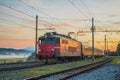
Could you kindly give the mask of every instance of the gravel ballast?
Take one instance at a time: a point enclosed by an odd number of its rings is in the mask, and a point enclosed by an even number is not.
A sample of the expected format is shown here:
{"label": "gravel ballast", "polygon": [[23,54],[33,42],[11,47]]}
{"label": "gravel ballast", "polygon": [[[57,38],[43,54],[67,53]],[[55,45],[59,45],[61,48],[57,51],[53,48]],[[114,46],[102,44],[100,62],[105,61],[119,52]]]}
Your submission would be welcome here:
{"label": "gravel ballast", "polygon": [[115,80],[115,78],[116,74],[120,73],[120,64],[118,65],[106,64],[108,65],[104,65],[104,66],[92,71],[82,74],[75,76],[68,80]]}

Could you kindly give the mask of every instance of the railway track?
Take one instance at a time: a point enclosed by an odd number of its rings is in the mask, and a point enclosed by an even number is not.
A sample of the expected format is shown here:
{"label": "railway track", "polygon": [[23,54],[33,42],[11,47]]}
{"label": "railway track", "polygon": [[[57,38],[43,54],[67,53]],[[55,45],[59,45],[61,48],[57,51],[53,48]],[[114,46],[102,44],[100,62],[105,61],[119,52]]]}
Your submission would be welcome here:
{"label": "railway track", "polygon": [[[8,63],[8,64],[0,64],[0,66],[3,66],[3,67],[0,67],[0,71],[12,71],[13,70],[27,69],[27,68],[42,67],[42,66],[47,66],[47,65],[54,65],[54,64],[67,63],[67,62],[48,63],[48,64],[45,64],[37,61],[38,62]],[[10,65],[10,66],[9,66]],[[5,66],[5,67],[4,67]]]}
{"label": "railway track", "polygon": [[[46,64],[38,62],[25,62],[23,63],[16,63],[2,64],[0,66],[3,66],[1,67],[0,67],[0,71],[8,71],[17,70],[29,68],[39,67],[49,65],[51,65],[55,63]],[[5,66],[5,67],[4,68],[4,66]],[[6,67],[7,66],[9,67]]]}
{"label": "railway track", "polygon": [[59,79],[60,80],[65,80],[70,78],[79,74],[81,74],[87,71],[100,67],[100,66],[105,64],[106,63],[110,62],[110,60],[106,60],[108,61],[103,61],[91,64],[87,66],[85,66],[75,72],[72,72],[72,73],[65,76]]}
{"label": "railway track", "polygon": [[0,71],[9,71],[21,69],[30,68],[40,66],[44,65],[43,64],[39,62],[25,62],[21,63],[12,63],[4,64],[0,64],[1,68],[0,66]]}
{"label": "railway track", "polygon": [[116,73],[115,80],[120,80],[120,73],[118,73],[117,75]]}
{"label": "railway track", "polygon": [[102,65],[111,61],[111,59],[108,59],[101,61],[89,64],[88,64],[81,66],[71,68],[64,70],[54,72],[42,75],[38,76],[25,79],[26,80],[45,80],[48,79],[46,80],[50,79],[52,80],[52,79],[56,78],[58,80],[65,80],[74,76],[78,74],[79,74],[83,73],[92,69],[94,69]]}

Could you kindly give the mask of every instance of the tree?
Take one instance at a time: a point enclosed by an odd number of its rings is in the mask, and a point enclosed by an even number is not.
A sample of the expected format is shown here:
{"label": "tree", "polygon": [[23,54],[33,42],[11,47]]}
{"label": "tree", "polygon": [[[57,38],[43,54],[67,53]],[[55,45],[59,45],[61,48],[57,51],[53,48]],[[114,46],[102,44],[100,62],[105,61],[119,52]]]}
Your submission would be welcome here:
{"label": "tree", "polygon": [[120,56],[120,42],[117,46],[117,51],[116,51],[119,56]]}
{"label": "tree", "polygon": [[35,52],[33,52],[27,59],[27,61],[35,61]]}

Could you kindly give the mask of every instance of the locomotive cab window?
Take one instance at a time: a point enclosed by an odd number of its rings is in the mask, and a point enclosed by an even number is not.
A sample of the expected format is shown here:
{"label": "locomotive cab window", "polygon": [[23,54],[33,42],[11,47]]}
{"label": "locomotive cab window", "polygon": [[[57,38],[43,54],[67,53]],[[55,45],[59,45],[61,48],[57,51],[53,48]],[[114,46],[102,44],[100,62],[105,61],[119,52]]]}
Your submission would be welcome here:
{"label": "locomotive cab window", "polygon": [[60,43],[60,39],[58,38],[56,38],[55,42],[59,44]]}
{"label": "locomotive cab window", "polygon": [[59,42],[59,38],[44,38],[46,39],[41,39],[41,44],[57,44],[55,43],[59,44],[60,40]]}
{"label": "locomotive cab window", "polygon": [[39,39],[38,43],[41,44],[41,40]]}
{"label": "locomotive cab window", "polygon": [[45,44],[45,38],[42,38],[38,40],[38,43],[41,44]]}

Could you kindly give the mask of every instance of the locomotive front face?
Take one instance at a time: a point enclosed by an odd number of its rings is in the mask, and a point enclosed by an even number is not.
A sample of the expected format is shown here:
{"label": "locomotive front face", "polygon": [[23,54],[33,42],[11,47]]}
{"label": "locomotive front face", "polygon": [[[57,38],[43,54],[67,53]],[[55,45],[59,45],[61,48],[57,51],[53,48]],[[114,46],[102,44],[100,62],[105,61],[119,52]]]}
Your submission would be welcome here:
{"label": "locomotive front face", "polygon": [[59,42],[60,44],[59,38],[51,37],[47,37],[39,39],[38,51],[38,55],[39,59],[44,59],[46,55],[47,56],[50,58],[55,57],[56,56],[56,52],[59,52],[60,50],[60,46]]}

